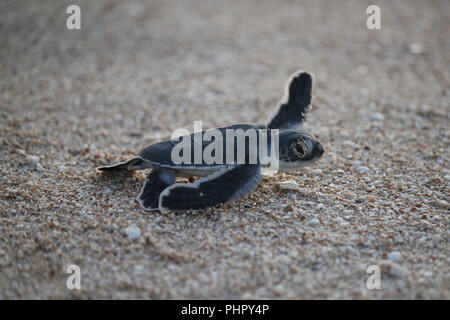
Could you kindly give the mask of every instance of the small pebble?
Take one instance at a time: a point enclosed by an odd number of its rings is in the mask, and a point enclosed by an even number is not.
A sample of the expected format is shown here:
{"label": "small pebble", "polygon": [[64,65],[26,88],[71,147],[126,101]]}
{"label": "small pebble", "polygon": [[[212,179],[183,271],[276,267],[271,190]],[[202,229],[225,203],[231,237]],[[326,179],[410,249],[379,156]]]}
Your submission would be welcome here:
{"label": "small pebble", "polygon": [[134,226],[130,226],[125,229],[125,232],[128,238],[132,240],[132,239],[136,239],[140,237],[141,233],[141,231],[138,227]]}
{"label": "small pebble", "polygon": [[348,147],[355,148],[356,146],[356,145],[353,141],[349,140],[347,140],[343,142],[343,145]]}
{"label": "small pebble", "polygon": [[370,117],[370,121],[374,122],[376,121],[380,121],[384,120],[384,115],[380,113],[373,113]]}
{"label": "small pebble", "polygon": [[279,185],[280,189],[285,190],[295,190],[293,191],[299,190],[299,186],[298,185],[295,181],[291,180],[290,180],[283,182],[279,183]]}
{"label": "small pebble", "polygon": [[342,223],[346,221],[342,218],[340,217],[337,217],[336,220],[337,223]]}
{"label": "small pebble", "polygon": [[388,259],[391,261],[396,262],[394,261],[399,261],[401,257],[401,254],[397,251],[393,251],[388,254]]}
{"label": "small pebble", "polygon": [[308,224],[313,226],[314,225],[319,225],[320,223],[320,221],[316,218],[312,218],[314,219],[310,220]]}
{"label": "small pebble", "polygon": [[366,173],[370,171],[370,169],[364,166],[359,166],[361,167],[357,167],[359,168],[357,169],[359,173]]}
{"label": "small pebble", "polygon": [[414,42],[409,44],[409,49],[411,53],[415,54],[419,54],[423,53],[423,47],[421,43],[417,42]]}
{"label": "small pebble", "polygon": [[310,170],[311,174],[316,175],[320,175],[324,172],[320,169],[312,169],[314,170]]}
{"label": "small pebble", "polygon": [[28,155],[26,158],[30,166],[35,170],[40,172],[44,170],[44,169],[39,162],[39,158],[38,156]]}

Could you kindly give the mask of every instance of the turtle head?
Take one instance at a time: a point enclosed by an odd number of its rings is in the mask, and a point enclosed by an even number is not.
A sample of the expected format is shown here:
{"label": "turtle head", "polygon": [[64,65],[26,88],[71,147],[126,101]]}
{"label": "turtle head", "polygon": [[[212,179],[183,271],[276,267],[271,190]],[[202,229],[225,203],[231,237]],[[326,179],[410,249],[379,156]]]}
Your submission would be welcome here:
{"label": "turtle head", "polygon": [[279,132],[279,150],[280,154],[279,159],[279,169],[282,171],[296,171],[303,167],[312,163],[319,159],[325,151],[319,141],[311,135],[304,132],[289,130],[283,130]]}

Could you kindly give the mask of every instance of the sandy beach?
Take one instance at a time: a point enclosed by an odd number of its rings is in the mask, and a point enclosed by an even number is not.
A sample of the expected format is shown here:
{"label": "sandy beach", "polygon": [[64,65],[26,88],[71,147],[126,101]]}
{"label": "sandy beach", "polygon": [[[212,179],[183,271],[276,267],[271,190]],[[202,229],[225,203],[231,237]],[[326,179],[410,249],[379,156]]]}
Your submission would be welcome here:
{"label": "sandy beach", "polygon": [[[446,1],[379,1],[382,29],[369,31],[366,26],[368,1],[104,1],[76,1],[81,9],[81,30],[66,29],[67,7],[72,1],[5,1],[0,6],[0,299],[450,299],[449,227],[450,169],[449,163],[450,127],[450,3]],[[319,138],[326,152],[318,162],[297,173],[280,173],[265,177],[255,191],[245,199],[215,208],[177,213],[145,212],[134,200],[148,171],[112,176],[99,173],[94,168],[132,157],[143,147],[166,138],[177,128],[193,129],[193,122],[201,120],[206,129],[238,123],[265,123],[283,93],[286,79],[299,68],[315,75],[313,108],[303,129]],[[66,285],[69,265],[78,265],[81,272],[81,290],[69,290]],[[370,264],[381,269],[381,289],[370,290],[366,284]]]}

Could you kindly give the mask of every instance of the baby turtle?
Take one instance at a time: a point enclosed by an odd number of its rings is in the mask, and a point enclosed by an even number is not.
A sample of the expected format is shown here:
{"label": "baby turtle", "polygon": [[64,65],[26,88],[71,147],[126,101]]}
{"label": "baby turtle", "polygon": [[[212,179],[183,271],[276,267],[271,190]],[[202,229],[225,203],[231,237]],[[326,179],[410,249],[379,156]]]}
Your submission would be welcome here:
{"label": "baby turtle", "polygon": [[[273,139],[263,139],[257,134],[257,143],[250,143],[249,135],[245,135],[250,130],[265,131],[268,137],[278,137],[278,152],[271,152],[278,159],[278,170],[283,171],[296,171],[320,158],[324,152],[322,145],[312,136],[299,130],[310,107],[312,96],[312,75],[303,71],[298,71],[292,75],[286,85],[284,96],[266,125],[239,124],[182,136],[178,142],[172,139],[146,146],[135,158],[109,166],[98,167],[99,171],[138,170],[152,168],[151,172],[147,177],[136,199],[144,210],[177,210],[200,209],[230,202],[244,197],[254,190],[262,177],[262,168],[269,165],[261,159],[260,152],[266,150],[277,150],[272,148],[275,144]],[[182,141],[191,142],[190,147],[178,153],[187,161],[174,161],[174,152]],[[227,136],[230,130],[234,132],[244,132],[244,147],[234,144],[236,136]],[[176,183],[176,177],[191,177],[193,176],[204,177],[190,183]],[[207,159],[197,159],[196,150],[202,155],[209,150],[211,155],[215,156],[214,163]],[[223,143],[211,152],[211,145],[223,138]],[[228,147],[231,138],[233,140],[232,147]],[[241,161],[234,161],[240,157]]]}

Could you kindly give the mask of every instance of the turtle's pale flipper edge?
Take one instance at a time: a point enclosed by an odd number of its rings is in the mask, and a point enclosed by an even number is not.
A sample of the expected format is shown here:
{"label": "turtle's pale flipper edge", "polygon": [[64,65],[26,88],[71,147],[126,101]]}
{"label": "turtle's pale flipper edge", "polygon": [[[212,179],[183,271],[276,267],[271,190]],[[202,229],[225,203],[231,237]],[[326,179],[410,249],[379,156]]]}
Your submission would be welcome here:
{"label": "turtle's pale flipper edge", "polygon": [[272,115],[267,128],[274,129],[291,129],[295,130],[300,128],[306,117],[312,98],[313,76],[309,73],[302,71],[298,71],[292,75],[286,85],[284,96]]}
{"label": "turtle's pale flipper edge", "polygon": [[258,165],[238,165],[235,167],[224,169],[192,183],[177,183],[167,188],[161,193],[159,201],[159,210],[179,210],[200,209],[230,202],[244,197],[250,193],[255,189],[261,178],[261,167]]}
{"label": "turtle's pale flipper edge", "polygon": [[139,170],[148,168],[152,167],[150,165],[146,163],[147,162],[142,159],[143,158],[138,157],[134,158],[124,162],[120,162],[109,166],[102,166],[97,168],[97,170],[106,172],[118,170],[130,170],[128,171]]}
{"label": "turtle's pale flipper edge", "polygon": [[158,204],[161,192],[165,189],[171,185],[175,183],[175,177],[172,171],[168,169],[164,169],[160,167],[155,166],[152,171],[147,177],[143,185],[139,194],[136,199],[143,209],[148,210],[158,210]]}

